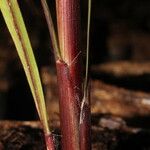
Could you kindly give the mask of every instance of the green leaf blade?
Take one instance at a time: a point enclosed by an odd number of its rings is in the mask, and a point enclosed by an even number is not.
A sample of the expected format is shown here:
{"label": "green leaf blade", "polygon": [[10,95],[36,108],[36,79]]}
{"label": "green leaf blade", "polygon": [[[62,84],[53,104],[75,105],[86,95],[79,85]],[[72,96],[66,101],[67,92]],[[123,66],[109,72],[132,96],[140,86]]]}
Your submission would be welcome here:
{"label": "green leaf blade", "polygon": [[48,124],[48,120],[47,116],[46,109],[42,87],[40,78],[36,62],[34,56],[30,41],[27,33],[26,29],[19,6],[17,2],[17,0],[0,0],[0,8],[5,21],[7,25],[9,31],[15,44],[16,48],[26,74],[31,90],[33,97],[35,101],[36,107],[39,114],[40,119],[43,125],[45,132],[50,132],[49,129]]}

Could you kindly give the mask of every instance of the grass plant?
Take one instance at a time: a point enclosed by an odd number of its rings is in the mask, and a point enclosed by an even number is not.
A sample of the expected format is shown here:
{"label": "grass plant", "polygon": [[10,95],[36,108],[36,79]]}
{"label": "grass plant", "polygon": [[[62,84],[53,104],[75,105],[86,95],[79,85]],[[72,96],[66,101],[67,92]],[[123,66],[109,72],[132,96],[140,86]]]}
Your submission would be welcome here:
{"label": "grass plant", "polygon": [[[91,0],[88,1],[88,12],[87,35],[87,50],[85,78],[82,65],[83,64],[82,60],[81,49],[80,14],[80,0],[56,0],[57,22],[58,37],[57,35],[54,26],[50,11],[47,4],[46,0],[41,0],[49,31],[55,56],[59,93],[60,115],[61,128],[62,140],[62,150],[91,150],[90,129],[90,96],[88,79],[89,47],[90,20],[91,8]],[[42,87],[40,78],[37,66],[31,45],[21,13],[17,0],[0,0],[0,9],[2,13],[8,28],[16,47],[19,56],[26,74],[27,79],[32,93],[39,117],[42,124],[45,136],[47,148],[49,150],[55,150],[55,143],[50,129],[48,125],[48,119]]]}

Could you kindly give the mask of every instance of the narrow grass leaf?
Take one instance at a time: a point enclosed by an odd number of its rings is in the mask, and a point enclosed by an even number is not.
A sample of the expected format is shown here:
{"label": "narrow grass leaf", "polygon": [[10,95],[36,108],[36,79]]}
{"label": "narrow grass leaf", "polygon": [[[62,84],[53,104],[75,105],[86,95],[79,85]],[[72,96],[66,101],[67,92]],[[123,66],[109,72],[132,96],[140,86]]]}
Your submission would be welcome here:
{"label": "narrow grass leaf", "polygon": [[89,76],[88,78],[89,74],[88,76],[89,72],[89,48],[90,34],[90,30],[91,14],[91,0],[88,0],[88,12],[87,27],[87,34],[86,49],[86,62],[85,77],[83,87],[83,99],[81,103],[81,107],[80,118],[80,125],[83,121],[83,110],[84,110],[83,108],[88,100],[88,94],[89,90],[88,85],[88,80]]}
{"label": "narrow grass leaf", "polygon": [[53,22],[52,17],[50,11],[48,7],[48,5],[46,1],[47,0],[41,0],[41,2],[44,12],[48,27],[50,35],[50,37],[52,42],[52,46],[55,54],[56,59],[57,57],[60,58],[61,58],[61,52],[60,51],[58,42],[56,33]]}
{"label": "narrow grass leaf", "polygon": [[84,93],[86,93],[88,85],[88,79],[89,65],[89,48],[90,34],[90,29],[91,15],[91,0],[88,0],[88,13],[87,28],[87,41],[86,45],[87,43],[86,48],[86,69],[85,76],[84,89]]}
{"label": "narrow grass leaf", "polygon": [[17,0],[0,0],[0,8],[3,16],[8,28],[14,42],[19,56],[26,74],[34,99],[38,113],[44,129],[46,133],[49,133],[48,120],[47,116],[45,103],[44,98],[43,90],[42,89],[41,82],[37,66],[32,49],[28,35],[26,29],[22,16]]}

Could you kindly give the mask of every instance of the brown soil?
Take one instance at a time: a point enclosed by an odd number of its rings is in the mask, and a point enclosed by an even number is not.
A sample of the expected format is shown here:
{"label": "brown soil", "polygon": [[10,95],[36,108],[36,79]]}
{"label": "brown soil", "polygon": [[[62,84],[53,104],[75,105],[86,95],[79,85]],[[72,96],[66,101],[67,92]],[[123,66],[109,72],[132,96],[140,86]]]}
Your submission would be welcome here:
{"label": "brown soil", "polygon": [[0,126],[1,130],[0,135],[0,149],[3,150],[44,150],[45,148],[44,142],[43,139],[43,133],[39,125],[39,123],[35,122],[17,122],[11,121],[13,122],[6,121],[2,121],[1,123],[0,121]]}
{"label": "brown soil", "polygon": [[[111,116],[105,115],[96,115],[92,116],[92,150],[131,150],[135,149],[138,150],[149,150],[150,148],[150,141],[149,143],[150,135],[150,131],[145,129],[137,128],[130,127],[126,125],[126,121],[118,117]],[[45,146],[43,138],[43,134],[40,123],[38,122],[25,122],[5,121],[1,121],[0,124],[1,131],[0,134],[0,149],[3,150],[45,150]],[[60,149],[60,142],[59,142],[61,137],[60,135],[59,128],[60,127],[56,128],[52,127],[54,128],[53,132],[56,139],[56,143],[57,149]]]}

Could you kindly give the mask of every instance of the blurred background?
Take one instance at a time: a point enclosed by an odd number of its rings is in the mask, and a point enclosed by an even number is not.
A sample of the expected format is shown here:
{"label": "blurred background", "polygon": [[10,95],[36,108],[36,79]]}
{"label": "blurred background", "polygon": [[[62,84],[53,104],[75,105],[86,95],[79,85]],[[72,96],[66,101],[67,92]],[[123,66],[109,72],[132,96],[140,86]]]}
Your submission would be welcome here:
{"label": "blurred background", "polygon": [[[92,0],[92,11],[90,43],[90,66],[106,63],[111,63],[120,61],[133,62],[148,62],[150,59],[150,1],[144,0],[128,0],[124,1],[114,0]],[[37,119],[36,111],[34,105],[32,96],[29,89],[28,84],[26,80],[25,75],[19,60],[13,43],[5,24],[1,14],[0,15],[0,119],[26,120],[30,120]],[[55,65],[53,57],[53,51],[51,50],[51,46],[47,26],[45,20],[44,14],[39,1],[27,0],[23,0],[19,2],[23,15],[25,22],[34,51],[37,62],[40,70],[48,66],[51,72],[55,72],[54,69]],[[86,33],[87,11],[87,0],[81,0],[81,22],[82,44],[83,56],[86,56],[84,51],[86,44]],[[55,1],[49,1],[49,6],[52,13],[54,21],[56,25],[55,10]],[[149,85],[146,86],[147,92],[148,90]],[[137,66],[137,70],[141,68]]]}

